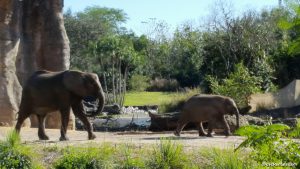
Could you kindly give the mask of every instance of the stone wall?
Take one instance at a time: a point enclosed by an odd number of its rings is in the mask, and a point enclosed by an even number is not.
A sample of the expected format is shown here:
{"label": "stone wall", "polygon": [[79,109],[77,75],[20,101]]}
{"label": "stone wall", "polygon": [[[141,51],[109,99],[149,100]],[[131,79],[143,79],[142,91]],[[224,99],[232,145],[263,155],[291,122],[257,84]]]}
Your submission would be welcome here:
{"label": "stone wall", "polygon": [[278,108],[284,108],[293,107],[299,105],[300,105],[300,80],[294,80],[289,84],[275,93],[255,94],[251,95],[249,101],[249,105],[253,108],[249,111],[251,112],[255,111],[261,108],[273,109]]}
{"label": "stone wall", "polygon": [[[21,87],[32,73],[37,70],[44,69],[52,71],[59,71],[69,69],[69,60],[70,54],[69,43],[64,26],[62,8],[63,10],[63,0],[53,0],[49,1],[31,0],[22,1],[18,0],[1,0],[0,3],[0,84],[0,123],[7,123],[11,126],[13,126],[20,101],[22,88]],[[46,122],[46,127],[56,128],[60,128],[60,118],[59,113],[55,112],[50,114],[50,116]],[[71,126],[75,126],[74,116],[71,117]],[[36,126],[36,122],[33,119],[32,126]]]}

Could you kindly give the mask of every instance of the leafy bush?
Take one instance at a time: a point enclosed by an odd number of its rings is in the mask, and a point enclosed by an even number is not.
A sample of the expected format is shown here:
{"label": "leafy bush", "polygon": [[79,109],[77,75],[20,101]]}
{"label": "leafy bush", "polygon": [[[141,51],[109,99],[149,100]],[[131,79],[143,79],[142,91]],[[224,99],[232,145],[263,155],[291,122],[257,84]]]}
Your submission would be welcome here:
{"label": "leafy bush", "polygon": [[88,147],[69,147],[65,149],[63,153],[63,157],[58,160],[54,165],[54,168],[59,169],[68,169],[72,168],[81,169],[88,169],[109,168],[114,168],[113,166],[114,164],[112,159],[113,149],[111,146],[107,145],[103,145],[103,146],[99,148]]}
{"label": "leafy bush", "polygon": [[300,167],[300,147],[299,143],[295,142],[291,139],[285,138],[286,134],[290,128],[286,125],[282,124],[272,124],[274,125],[262,126],[256,126],[252,125],[248,126],[244,126],[237,130],[236,133],[242,136],[246,136],[248,138],[240,144],[236,149],[237,150],[242,148],[249,147],[252,149],[251,156],[254,160],[261,164],[265,162],[271,163],[275,163],[279,164],[282,163],[286,163],[297,164],[297,167]]}
{"label": "leafy bush", "polygon": [[129,83],[129,87],[131,91],[140,91],[138,92],[144,91],[150,86],[149,82],[149,78],[147,76],[139,75],[135,74],[137,75],[134,75],[130,78]]}
{"label": "leafy bush", "polygon": [[150,81],[150,87],[146,90],[151,91],[177,91],[179,87],[179,84],[177,80],[175,79],[165,79],[155,78],[155,79]]}
{"label": "leafy bush", "polygon": [[6,169],[21,168],[27,169],[38,168],[43,168],[33,162],[33,155],[29,148],[25,146],[20,144],[20,136],[15,131],[11,131],[8,135],[5,142],[0,142],[0,168]]}
{"label": "leafy bush", "polygon": [[171,140],[161,140],[158,148],[155,148],[153,153],[148,162],[148,166],[149,168],[158,169],[178,169],[187,168],[186,163],[187,165],[187,156],[184,154],[182,145],[174,144],[176,143],[169,141]]}
{"label": "leafy bush", "polygon": [[216,78],[210,76],[206,77],[210,84],[211,89],[214,94],[216,94],[228,96],[234,99],[238,106],[239,107],[246,107],[248,103],[248,98],[251,94],[260,92],[262,90],[257,86],[260,86],[261,80],[260,78],[251,75],[247,68],[241,63],[235,66],[235,71],[232,73],[228,75],[230,76],[226,79],[224,79],[220,84]]}
{"label": "leafy bush", "polygon": [[126,169],[139,169],[146,168],[145,163],[142,159],[138,154],[133,154],[132,149],[129,145],[125,145],[122,149],[122,154],[123,160],[122,158],[121,163],[119,167],[117,168]]}
{"label": "leafy bush", "polygon": [[204,157],[207,161],[201,168],[221,169],[250,169],[255,168],[255,162],[248,157],[248,152],[240,153],[242,152],[237,151],[235,152],[231,149],[225,149],[211,148],[207,148],[205,149],[201,149],[200,154],[200,156]]}
{"label": "leafy bush", "polygon": [[297,126],[294,128],[288,133],[289,137],[296,138],[300,138],[300,118],[298,118],[297,121]]}
{"label": "leafy bush", "polygon": [[200,89],[199,88],[195,88],[186,92],[178,93],[177,94],[173,96],[173,98],[168,101],[164,102],[159,105],[159,112],[162,113],[172,112],[176,111],[180,111],[182,108],[186,100],[190,97],[196,94],[198,94],[200,93]]}

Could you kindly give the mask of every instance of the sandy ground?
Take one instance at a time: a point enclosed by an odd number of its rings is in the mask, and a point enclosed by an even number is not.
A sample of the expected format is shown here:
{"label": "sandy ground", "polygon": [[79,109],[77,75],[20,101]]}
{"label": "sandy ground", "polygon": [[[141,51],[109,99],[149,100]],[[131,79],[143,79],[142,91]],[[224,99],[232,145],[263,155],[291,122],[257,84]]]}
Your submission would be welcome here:
{"label": "sandy ground", "polygon": [[[232,136],[228,137],[222,136],[214,136],[213,138],[201,137],[198,136],[197,131],[184,131],[181,135],[181,137],[174,136],[172,132],[115,132],[94,132],[97,137],[96,139],[91,141],[87,139],[87,131],[78,131],[68,130],[67,134],[69,138],[69,141],[59,141],[60,133],[59,129],[46,129],[46,132],[50,139],[51,140],[45,141],[39,141],[36,128],[21,128],[21,138],[23,143],[30,144],[41,144],[52,145],[52,144],[64,146],[69,145],[78,145],[88,143],[93,143],[100,144],[106,142],[113,143],[126,143],[138,145],[149,144],[158,144],[161,138],[164,138],[172,140],[181,144],[185,147],[193,148],[202,147],[234,148],[239,145],[243,141],[243,137]],[[7,134],[12,128],[6,127],[0,127],[0,140],[5,140]]]}

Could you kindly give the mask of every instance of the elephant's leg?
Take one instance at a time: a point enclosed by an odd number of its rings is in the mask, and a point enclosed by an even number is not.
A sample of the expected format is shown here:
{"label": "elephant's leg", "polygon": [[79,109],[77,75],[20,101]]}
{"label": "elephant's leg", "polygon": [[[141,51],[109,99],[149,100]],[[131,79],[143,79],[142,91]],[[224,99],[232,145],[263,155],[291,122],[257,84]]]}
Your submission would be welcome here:
{"label": "elephant's leg", "polygon": [[82,103],[77,103],[79,104],[73,104],[72,107],[74,115],[80,119],[83,123],[88,133],[88,139],[90,139],[91,140],[96,138],[97,137],[93,134],[92,130],[92,126],[90,122],[88,120],[84,113],[84,109]]}
{"label": "elephant's leg", "polygon": [[40,140],[49,140],[49,138],[45,133],[45,115],[37,115],[38,121],[38,136]]}
{"label": "elephant's leg", "polygon": [[68,125],[70,116],[70,108],[68,108],[60,110],[61,114],[61,136],[59,140],[62,141],[64,141],[69,140],[67,136],[66,137],[67,129]]}
{"label": "elephant's leg", "polygon": [[224,117],[223,115],[221,120],[224,126],[225,131],[225,135],[227,136],[231,135],[230,128],[225,118],[225,115]]}
{"label": "elephant's leg", "polygon": [[200,122],[198,128],[199,126],[199,136],[205,136],[206,134],[203,127],[202,122]]}
{"label": "elephant's leg", "polygon": [[185,118],[183,118],[179,120],[177,126],[177,127],[174,133],[175,136],[180,136],[180,134],[183,129],[188,122]]}
{"label": "elephant's leg", "polygon": [[16,124],[15,129],[17,133],[19,133],[21,129],[21,127],[26,118],[27,118],[31,115],[30,114],[29,112],[31,111],[26,111],[21,109],[18,113],[17,123]]}
{"label": "elephant's leg", "polygon": [[212,133],[215,121],[213,120],[212,120],[208,122],[208,131],[206,136],[209,137],[213,137]]}

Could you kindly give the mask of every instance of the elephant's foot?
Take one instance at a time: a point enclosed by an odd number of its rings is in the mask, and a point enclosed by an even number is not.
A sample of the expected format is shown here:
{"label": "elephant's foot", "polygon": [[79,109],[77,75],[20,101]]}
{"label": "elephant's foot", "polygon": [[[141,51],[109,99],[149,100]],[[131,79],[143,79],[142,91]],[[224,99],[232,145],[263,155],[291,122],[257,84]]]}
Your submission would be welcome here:
{"label": "elephant's foot", "polygon": [[199,136],[206,136],[207,134],[203,132],[199,132]]}
{"label": "elephant's foot", "polygon": [[49,140],[49,137],[46,135],[39,135],[39,139],[42,140]]}
{"label": "elephant's foot", "polygon": [[89,134],[88,139],[91,140],[95,139],[96,137],[96,135],[94,134]]}
{"label": "elephant's foot", "polygon": [[68,141],[70,139],[68,137],[64,136],[65,137],[61,136],[59,140],[62,141]]}
{"label": "elephant's foot", "polygon": [[227,137],[232,135],[233,134],[229,131],[225,131],[225,136]]}
{"label": "elephant's foot", "polygon": [[175,136],[180,136],[180,132],[176,131],[174,133]]}
{"label": "elephant's foot", "polygon": [[205,136],[209,137],[213,137],[214,136],[210,133],[209,133]]}

